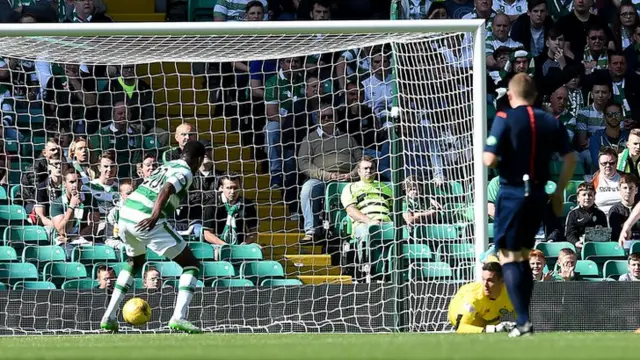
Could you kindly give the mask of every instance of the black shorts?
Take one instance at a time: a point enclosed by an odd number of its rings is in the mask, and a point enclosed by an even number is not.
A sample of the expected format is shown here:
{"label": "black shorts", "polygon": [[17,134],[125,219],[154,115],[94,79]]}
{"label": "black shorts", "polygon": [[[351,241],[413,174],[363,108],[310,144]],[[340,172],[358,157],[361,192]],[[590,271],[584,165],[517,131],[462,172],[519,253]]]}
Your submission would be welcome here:
{"label": "black shorts", "polygon": [[515,187],[502,185],[499,191],[495,206],[494,229],[494,242],[497,249],[503,249],[513,251],[519,251],[523,249],[532,249],[535,244],[535,237],[541,226],[545,209],[549,199],[542,186],[534,188],[528,196],[524,197],[524,187]]}

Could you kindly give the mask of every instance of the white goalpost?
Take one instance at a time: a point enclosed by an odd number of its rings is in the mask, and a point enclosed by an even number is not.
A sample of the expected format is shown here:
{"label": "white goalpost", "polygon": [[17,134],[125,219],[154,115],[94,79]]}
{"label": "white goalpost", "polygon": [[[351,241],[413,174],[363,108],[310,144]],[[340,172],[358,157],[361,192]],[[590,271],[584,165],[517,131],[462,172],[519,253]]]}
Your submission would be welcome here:
{"label": "white goalpost", "polygon": [[[201,182],[170,220],[202,262],[201,282],[191,305],[188,318],[209,332],[331,332],[448,331],[446,313],[449,301],[461,285],[478,279],[482,268],[477,259],[488,249],[487,170],[481,160],[487,131],[485,29],[484,20],[468,20],[440,20],[183,23],[0,24],[0,109],[8,183],[5,200],[0,196],[0,254],[0,297],[0,335],[95,332],[108,302],[109,291],[98,288],[101,265],[118,271],[126,260],[111,211],[120,205],[120,184],[144,178],[146,162],[160,164],[177,151],[183,135],[209,143],[211,166],[200,169]],[[310,155],[299,150],[312,133],[323,135],[327,107],[333,109],[337,137],[348,134],[354,147],[335,151],[351,154],[353,169],[362,154],[376,158],[382,186],[389,188],[391,213],[378,225],[370,225],[368,238],[354,238],[353,225],[341,202],[348,182],[329,180],[319,162],[323,153]],[[100,221],[91,239],[66,244],[53,227],[35,215],[34,207],[45,207],[52,217],[54,199],[65,196],[64,184],[59,183],[48,149],[51,144],[62,148],[60,161],[81,171],[83,190],[96,198]],[[124,327],[124,331],[166,331],[175,299],[174,281],[181,272],[163,257],[148,254],[145,269],[156,268],[162,280],[160,289],[151,289],[141,273],[130,295],[144,297],[153,308],[152,320],[142,328]],[[221,246],[210,239],[229,235],[221,230],[227,217],[207,210],[207,206],[230,210],[221,200],[220,182],[230,172],[240,177],[242,228]],[[107,173],[102,163],[108,151],[117,174]],[[316,179],[325,187],[304,193],[309,178]],[[323,160],[326,166],[342,166],[334,153]],[[425,212],[421,220],[408,224],[407,216]],[[85,226],[83,215],[78,214],[78,228]],[[37,195],[40,183],[49,195]]]}

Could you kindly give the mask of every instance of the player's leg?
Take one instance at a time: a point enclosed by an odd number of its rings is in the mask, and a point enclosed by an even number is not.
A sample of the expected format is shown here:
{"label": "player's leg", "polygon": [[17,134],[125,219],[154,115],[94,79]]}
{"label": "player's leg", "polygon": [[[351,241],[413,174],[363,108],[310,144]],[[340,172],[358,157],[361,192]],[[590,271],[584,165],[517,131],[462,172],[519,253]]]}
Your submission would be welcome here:
{"label": "player's leg", "polygon": [[113,332],[117,332],[119,327],[116,317],[116,312],[129,289],[130,289],[133,283],[135,275],[141,270],[145,262],[146,249],[143,243],[138,239],[134,233],[135,229],[130,229],[135,225],[121,222],[119,224],[121,238],[124,240],[125,251],[128,257],[128,266],[121,270],[116,281],[112,295],[106,311],[101,321],[101,328],[107,331]]}
{"label": "player's leg", "polygon": [[169,323],[169,327],[174,330],[190,333],[200,333],[201,329],[190,323],[187,319],[188,306],[191,301],[197,283],[197,279],[199,275],[200,263],[194,256],[186,243],[168,223],[164,223],[156,226],[153,232],[151,239],[148,244],[149,249],[174,261],[183,268],[183,272],[179,280],[178,293],[174,313]]}
{"label": "player's leg", "polygon": [[494,224],[495,239],[495,243],[503,270],[503,275],[506,288],[516,313],[517,326],[524,326],[529,323],[529,312],[528,305],[529,301],[525,299],[527,292],[523,289],[527,281],[525,273],[521,264],[523,260],[522,255],[522,248],[519,230],[527,219],[528,214],[525,213],[525,199],[523,194],[518,193],[519,189],[513,189],[506,187],[501,187],[496,204],[496,212]]}

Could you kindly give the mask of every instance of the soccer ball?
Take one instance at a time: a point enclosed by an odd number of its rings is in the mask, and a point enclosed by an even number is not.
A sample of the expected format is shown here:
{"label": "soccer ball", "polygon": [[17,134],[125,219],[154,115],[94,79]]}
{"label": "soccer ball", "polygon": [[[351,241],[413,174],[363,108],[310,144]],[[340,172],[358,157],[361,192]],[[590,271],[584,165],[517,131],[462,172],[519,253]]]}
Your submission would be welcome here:
{"label": "soccer ball", "polygon": [[151,308],[149,304],[144,300],[138,297],[134,297],[126,302],[123,308],[122,313],[123,317],[125,321],[132,325],[142,325],[146,323],[150,320],[151,316]]}

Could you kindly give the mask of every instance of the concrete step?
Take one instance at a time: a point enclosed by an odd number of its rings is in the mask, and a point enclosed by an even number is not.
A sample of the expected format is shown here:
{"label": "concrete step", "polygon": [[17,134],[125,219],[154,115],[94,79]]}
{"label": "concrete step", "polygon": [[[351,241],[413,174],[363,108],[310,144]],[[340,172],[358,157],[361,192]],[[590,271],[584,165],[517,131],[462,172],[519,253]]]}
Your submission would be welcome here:
{"label": "concrete step", "polygon": [[321,276],[306,275],[302,276],[297,276],[297,278],[303,282],[303,284],[309,285],[330,284],[352,284],[352,276],[346,276],[342,275],[336,276],[332,275],[328,276]]}
{"label": "concrete step", "polygon": [[300,231],[300,225],[296,222],[288,221],[284,221],[284,219],[260,218],[259,221],[259,232],[280,232],[287,231],[291,232],[295,231],[296,232]]}
{"label": "concrete step", "polygon": [[285,258],[286,255],[313,254],[322,254],[322,246],[302,246],[296,245],[284,246],[274,245],[264,246],[262,251],[265,259],[270,259],[278,261]]}
{"label": "concrete step", "polygon": [[269,188],[270,184],[270,176],[267,174],[248,174],[243,177],[243,188],[248,189],[265,189]]}
{"label": "concrete step", "polygon": [[177,104],[169,105],[165,104],[161,104],[156,107],[156,113],[158,118],[165,118],[163,117],[174,118],[180,117],[189,118],[202,118],[211,119],[215,111],[215,106],[209,104],[187,105]]}
{"label": "concrete step", "polygon": [[156,63],[138,65],[136,69],[137,74],[143,76],[151,76],[158,75],[162,76],[177,75],[193,75],[192,68],[192,64],[190,63],[163,62],[163,63],[156,62]]}
{"label": "concrete step", "polygon": [[238,147],[223,148],[219,147],[214,147],[213,151],[213,157],[215,161],[239,161],[243,160],[245,161],[251,159],[251,154],[249,149]]}
{"label": "concrete step", "polygon": [[306,266],[313,267],[327,267],[331,266],[331,256],[326,254],[318,255],[299,255],[287,255],[285,258],[286,263],[287,266],[292,265],[298,267]]}
{"label": "concrete step", "polygon": [[287,277],[306,276],[338,276],[342,275],[342,270],[339,266],[321,267],[306,266],[298,267],[291,265],[286,265],[285,268],[285,272],[287,275]]}
{"label": "concrete step", "polygon": [[[188,123],[195,127],[197,133],[212,133],[215,135],[222,135],[226,134],[232,137],[239,136],[239,131],[232,131],[232,124],[230,119],[218,118],[207,118],[169,118],[170,129],[173,133],[178,126],[184,123]],[[228,142],[218,143],[221,144],[229,144]],[[166,105],[161,105],[161,107],[166,107]]]}
{"label": "concrete step", "polygon": [[115,22],[164,22],[166,15],[163,13],[107,13]]}
{"label": "concrete step", "polygon": [[180,74],[170,75],[164,74],[166,75],[151,75],[140,77],[150,85],[152,89],[157,90],[166,90],[170,89],[187,90],[196,88],[195,84],[201,82],[197,79],[194,83],[194,76],[190,74]]}
{"label": "concrete step", "polygon": [[[262,167],[258,165],[257,161],[251,160],[242,160],[244,161],[220,162],[215,164],[216,168],[217,169],[224,172],[232,171],[238,173],[247,174],[251,174],[262,173]],[[279,191],[265,190],[264,196],[269,199],[277,199],[281,200],[282,196]]]}
{"label": "concrete step", "polygon": [[[289,212],[287,208],[284,204],[275,204],[271,205],[256,205],[256,210],[260,219],[266,219],[270,218],[278,220],[282,220],[286,218]],[[243,187],[245,190],[249,188],[245,182]]]}
{"label": "concrete step", "polygon": [[107,13],[111,15],[112,14],[140,14],[154,13],[155,9],[155,4],[156,0],[134,0],[136,1],[128,0],[103,0],[103,2],[107,7]]}
{"label": "concrete step", "polygon": [[165,104],[170,104],[168,105],[179,104],[189,105],[198,104],[207,104],[209,101],[209,90],[200,90],[191,88],[187,89],[181,88],[183,89],[154,89],[154,101],[156,105]]}
{"label": "concrete step", "polygon": [[258,243],[263,246],[279,247],[298,246],[299,244],[299,240],[304,237],[304,233],[258,233]]}

